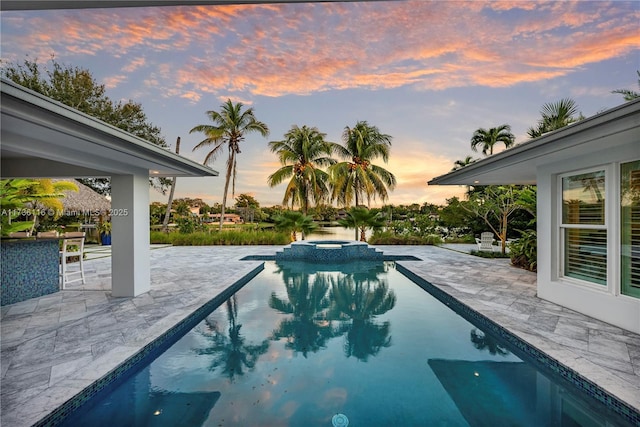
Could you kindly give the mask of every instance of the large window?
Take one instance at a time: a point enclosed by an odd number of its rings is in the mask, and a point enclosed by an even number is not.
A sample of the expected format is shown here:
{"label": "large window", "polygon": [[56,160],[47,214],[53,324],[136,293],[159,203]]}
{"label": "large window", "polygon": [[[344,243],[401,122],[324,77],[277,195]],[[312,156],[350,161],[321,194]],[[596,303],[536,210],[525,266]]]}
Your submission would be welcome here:
{"label": "large window", "polygon": [[561,276],[607,286],[607,225],[605,215],[605,170],[597,170],[562,177],[562,202],[561,235],[563,258]]}
{"label": "large window", "polygon": [[620,206],[621,242],[621,290],[622,294],[636,297],[640,297],[640,160],[627,163],[621,165],[620,177],[621,179],[620,186],[621,202]]}

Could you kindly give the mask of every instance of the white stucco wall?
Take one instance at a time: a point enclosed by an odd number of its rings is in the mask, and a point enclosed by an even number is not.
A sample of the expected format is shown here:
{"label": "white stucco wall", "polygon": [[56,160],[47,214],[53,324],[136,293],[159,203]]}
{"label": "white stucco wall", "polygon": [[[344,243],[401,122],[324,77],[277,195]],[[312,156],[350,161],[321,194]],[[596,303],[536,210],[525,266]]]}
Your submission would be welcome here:
{"label": "white stucco wall", "polygon": [[[538,293],[539,297],[636,333],[640,333],[640,299],[620,294],[620,260],[619,163],[640,159],[640,138],[629,140],[627,134],[621,146],[618,135],[614,134],[600,141],[601,149],[577,156],[570,162],[546,163],[537,168],[538,199],[537,206],[538,230]],[[559,213],[559,197],[558,174],[581,170],[595,166],[602,167],[607,170],[606,189],[606,214],[608,226],[608,286],[590,285],[559,276],[561,257],[558,231]],[[616,145],[615,149],[611,149],[611,145]]]}

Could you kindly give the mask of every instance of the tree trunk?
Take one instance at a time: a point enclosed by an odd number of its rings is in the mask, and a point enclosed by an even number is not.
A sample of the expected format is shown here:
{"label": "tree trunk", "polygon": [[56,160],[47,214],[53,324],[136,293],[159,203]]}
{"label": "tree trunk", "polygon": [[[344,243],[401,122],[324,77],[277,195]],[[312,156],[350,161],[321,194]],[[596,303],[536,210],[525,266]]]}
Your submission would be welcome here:
{"label": "tree trunk", "polygon": [[227,199],[228,189],[235,157],[235,151],[231,147],[229,157],[227,168],[225,184],[221,209],[221,214],[219,226],[219,231],[222,231],[224,219],[226,203]]}
{"label": "tree trunk", "polygon": [[[308,190],[306,184],[307,183],[304,183],[303,194],[303,202],[302,200],[303,206],[303,214],[306,216],[308,212]],[[305,240],[306,236],[304,230],[301,230],[301,240]]]}
{"label": "tree trunk", "polygon": [[508,221],[508,214],[505,212],[503,212],[502,224],[500,237],[501,241],[501,251],[503,255],[506,253],[506,244]]}
{"label": "tree trunk", "polygon": [[[169,195],[165,216],[163,221],[162,230],[164,233],[168,232],[168,226],[173,199],[176,185],[177,177],[173,177],[172,183]],[[179,154],[179,151],[181,138],[177,136],[176,147],[176,154]]]}
{"label": "tree trunk", "polygon": [[[354,224],[355,231],[355,235],[354,240],[357,241],[359,240],[358,229],[358,225],[356,224]],[[358,201],[359,203],[358,196],[358,192],[356,187],[355,196],[355,207],[358,207]]]}

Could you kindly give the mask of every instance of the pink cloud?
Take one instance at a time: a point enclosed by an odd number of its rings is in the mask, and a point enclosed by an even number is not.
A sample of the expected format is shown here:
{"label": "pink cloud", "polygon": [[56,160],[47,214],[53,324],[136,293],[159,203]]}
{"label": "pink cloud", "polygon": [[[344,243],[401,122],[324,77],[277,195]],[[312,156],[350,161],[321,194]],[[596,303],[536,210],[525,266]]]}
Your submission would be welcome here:
{"label": "pink cloud", "polygon": [[[631,3],[577,2],[440,2],[405,1],[378,3],[288,4],[149,8],[120,10],[114,9],[50,13],[46,18],[20,19],[18,15],[2,16],[3,32],[7,26],[20,35],[3,37],[3,49],[12,58],[16,49],[46,58],[53,52],[62,57],[106,55],[123,60],[122,71],[129,73],[146,70],[146,85],[160,88],[167,94],[197,101],[205,94],[248,100],[257,95],[275,96],[354,88],[384,89],[413,85],[418,88],[436,90],[473,85],[504,87],[526,82],[543,81],[568,74],[584,65],[624,55],[638,49],[640,38],[637,24],[640,14]],[[161,70],[157,64],[170,62],[177,54],[181,59],[179,66]]]}

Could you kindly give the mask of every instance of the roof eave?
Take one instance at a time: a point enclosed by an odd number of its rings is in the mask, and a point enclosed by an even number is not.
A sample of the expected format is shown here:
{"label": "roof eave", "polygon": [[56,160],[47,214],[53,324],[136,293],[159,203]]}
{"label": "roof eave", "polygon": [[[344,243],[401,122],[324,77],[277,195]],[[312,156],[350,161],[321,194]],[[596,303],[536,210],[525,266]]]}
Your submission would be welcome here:
{"label": "roof eave", "polygon": [[[70,107],[5,79],[1,79],[2,108],[3,126],[3,156],[8,153],[18,153],[19,157],[34,158],[38,157],[38,153],[49,146],[59,149],[62,145],[67,144],[64,148],[79,155],[86,148],[70,147],[69,141],[73,139],[85,141],[95,152],[95,160],[85,154],[84,162],[94,162],[97,170],[103,168],[109,173],[109,162],[113,162],[112,172],[121,170],[115,167],[115,159],[108,153],[116,153],[124,162],[134,165],[140,164],[148,168],[150,176],[217,176],[218,172],[194,161],[181,156]],[[43,140],[36,129],[57,134],[58,140]],[[77,166],[89,167],[78,161]],[[28,134],[29,128],[33,128],[32,134]],[[32,143],[29,147],[25,141]],[[161,170],[165,172],[153,173]]]}

